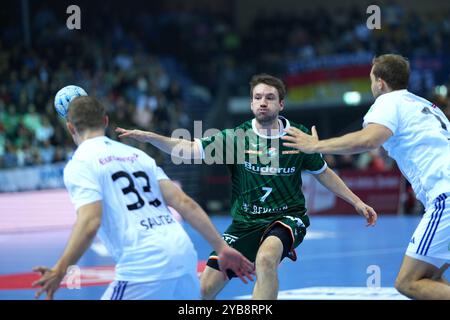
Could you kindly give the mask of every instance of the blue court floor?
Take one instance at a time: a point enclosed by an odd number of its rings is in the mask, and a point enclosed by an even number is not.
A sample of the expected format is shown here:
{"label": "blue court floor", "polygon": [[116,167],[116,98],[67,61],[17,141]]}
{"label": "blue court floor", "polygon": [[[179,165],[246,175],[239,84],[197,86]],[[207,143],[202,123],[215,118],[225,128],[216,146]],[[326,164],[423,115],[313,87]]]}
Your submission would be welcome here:
{"label": "blue court floor", "polygon": [[[311,225],[308,229],[308,234],[304,241],[297,249],[298,260],[294,262],[285,258],[279,268],[279,299],[404,299],[393,287],[395,278],[401,263],[404,251],[421,217],[397,216],[380,216],[376,227],[365,227],[365,220],[356,215],[320,217],[311,215]],[[21,231],[4,233],[0,233],[0,299],[34,299],[34,291],[29,285],[30,272],[33,266],[40,265],[52,266],[62,252],[68,238],[70,227],[46,231],[38,230],[26,232]],[[112,271],[92,269],[97,266],[113,266],[113,261],[102,248],[101,244],[97,243],[82,257],[79,263],[80,268],[89,268],[94,283],[107,283],[111,279]],[[78,289],[60,289],[56,295],[56,299],[99,299],[107,286],[103,285],[82,286]],[[218,295],[218,299],[249,299],[253,288],[253,284],[246,285],[235,279]],[[200,261],[206,260],[211,249],[188,224],[184,225],[197,249]],[[223,232],[231,220],[227,217],[217,216],[212,219],[219,231]]]}

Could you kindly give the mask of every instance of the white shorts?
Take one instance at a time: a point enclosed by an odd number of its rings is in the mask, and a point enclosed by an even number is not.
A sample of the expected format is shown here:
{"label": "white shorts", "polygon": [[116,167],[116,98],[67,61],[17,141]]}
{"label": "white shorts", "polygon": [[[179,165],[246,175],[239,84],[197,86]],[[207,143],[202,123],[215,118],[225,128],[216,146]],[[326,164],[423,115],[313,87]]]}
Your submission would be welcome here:
{"label": "white shorts", "polygon": [[101,300],[195,300],[200,299],[200,283],[197,274],[185,274],[176,278],[145,282],[113,281],[102,296]]}
{"label": "white shorts", "polygon": [[431,264],[439,268],[450,261],[450,193],[443,193],[433,201],[433,205],[429,207],[423,216],[411,239],[408,247],[405,254],[411,257]]}

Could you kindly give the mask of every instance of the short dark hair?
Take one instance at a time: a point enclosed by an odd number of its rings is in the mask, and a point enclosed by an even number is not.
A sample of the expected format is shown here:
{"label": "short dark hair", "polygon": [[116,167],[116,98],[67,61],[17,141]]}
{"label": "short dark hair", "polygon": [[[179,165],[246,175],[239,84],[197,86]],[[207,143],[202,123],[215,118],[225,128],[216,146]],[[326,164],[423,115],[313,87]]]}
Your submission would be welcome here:
{"label": "short dark hair", "polygon": [[69,107],[67,120],[74,125],[78,132],[82,132],[89,129],[92,130],[102,129],[104,126],[104,117],[106,114],[105,107],[96,99],[92,97],[88,96],[82,96],[76,98],[70,103]]}
{"label": "short dark hair", "polygon": [[261,74],[257,74],[252,77],[250,83],[250,96],[253,97],[253,93],[254,87],[261,83],[263,83],[267,85],[275,87],[277,89],[279,96],[279,101],[284,100],[286,93],[286,88],[282,80],[276,77],[272,76],[268,74],[263,73]]}
{"label": "short dark hair", "polygon": [[395,90],[406,89],[408,85],[409,81],[410,71],[410,65],[407,59],[401,55],[393,54],[385,54],[374,58],[372,61],[373,69],[373,73],[375,77],[383,79],[387,83],[391,89]]}

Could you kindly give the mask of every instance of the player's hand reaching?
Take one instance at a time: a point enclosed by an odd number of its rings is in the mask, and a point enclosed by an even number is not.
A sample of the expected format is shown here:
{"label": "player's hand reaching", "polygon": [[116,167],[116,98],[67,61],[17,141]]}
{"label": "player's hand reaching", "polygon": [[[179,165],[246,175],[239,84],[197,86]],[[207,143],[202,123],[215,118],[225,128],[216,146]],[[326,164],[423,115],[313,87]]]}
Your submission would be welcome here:
{"label": "player's hand reaching", "polygon": [[283,145],[289,147],[295,148],[305,153],[309,154],[316,153],[316,148],[319,141],[318,135],[315,126],[313,126],[311,132],[312,130],[312,135],[309,135],[302,131],[294,127],[290,127],[289,129],[285,129],[286,135],[282,136],[281,139],[284,140]]}
{"label": "player's hand reaching", "polygon": [[230,269],[246,284],[248,283],[246,278],[253,282],[253,276],[255,271],[253,262],[252,263],[239,252],[233,248],[232,248],[225,244],[218,257],[219,268],[224,275],[225,279],[228,279],[227,275],[226,270]]}
{"label": "player's hand reaching", "polygon": [[354,206],[356,211],[360,214],[365,217],[367,221],[367,225],[365,226],[375,226],[377,219],[377,214],[374,209],[363,202],[359,200]]}
{"label": "player's hand reaching", "polygon": [[52,300],[54,295],[65,275],[65,274],[54,269],[47,268],[47,267],[40,266],[33,268],[33,271],[41,273],[41,278],[36,281],[32,283],[32,287],[42,286],[35,294],[35,299],[39,299],[42,293],[46,292],[47,296],[46,295],[46,300]]}
{"label": "player's hand reaching", "polygon": [[148,132],[140,130],[134,129],[130,130],[117,127],[114,131],[119,134],[118,137],[121,138],[131,138],[141,142],[147,142]]}

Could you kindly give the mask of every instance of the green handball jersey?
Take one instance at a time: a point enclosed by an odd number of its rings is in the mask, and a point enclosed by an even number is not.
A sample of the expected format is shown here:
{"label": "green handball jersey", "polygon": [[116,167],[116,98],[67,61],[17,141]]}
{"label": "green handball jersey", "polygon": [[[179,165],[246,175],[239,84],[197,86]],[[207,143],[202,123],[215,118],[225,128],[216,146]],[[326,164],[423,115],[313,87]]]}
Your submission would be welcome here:
{"label": "green handball jersey", "polygon": [[328,167],[320,154],[305,154],[296,149],[283,146],[283,142],[280,138],[285,134],[283,130],[293,126],[309,134],[309,130],[303,125],[292,123],[283,117],[279,117],[280,130],[277,135],[266,136],[258,132],[255,126],[256,120],[250,120],[233,129],[223,130],[212,136],[196,140],[202,151],[202,157],[206,163],[226,164],[231,174],[232,185],[231,212],[234,224],[245,225],[250,229],[254,226],[270,223],[285,216],[302,217],[302,221],[310,225],[306,215],[305,198],[302,192],[302,185],[301,170],[318,175]]}

